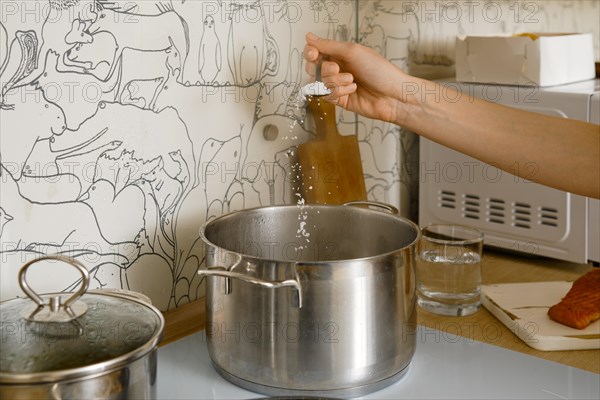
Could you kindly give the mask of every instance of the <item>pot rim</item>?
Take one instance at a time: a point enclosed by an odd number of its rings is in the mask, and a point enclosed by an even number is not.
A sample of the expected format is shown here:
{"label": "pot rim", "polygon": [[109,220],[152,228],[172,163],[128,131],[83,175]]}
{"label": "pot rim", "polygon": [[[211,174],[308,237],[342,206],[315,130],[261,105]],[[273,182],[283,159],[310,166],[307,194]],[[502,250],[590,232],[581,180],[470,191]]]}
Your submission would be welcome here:
{"label": "pot rim", "polygon": [[[147,303],[143,300],[124,296],[118,293],[103,293],[95,292],[91,294],[122,298],[145,306],[154,312],[159,320],[158,328],[153,336],[145,343],[141,346],[129,352],[105,361],[81,367],[52,371],[46,371],[30,373],[8,372],[0,371],[0,385],[25,384],[29,385],[45,383],[56,383],[65,381],[91,379],[119,369],[128,364],[145,356],[155,349],[163,338],[165,322],[162,312],[152,305]],[[8,302],[21,299],[12,299],[5,302]]]}
{"label": "pot rim", "polygon": [[[246,260],[259,261],[293,263],[296,265],[322,265],[362,261],[370,261],[374,259],[390,255],[411,247],[415,248],[422,235],[420,227],[412,221],[404,217],[390,213],[372,209],[353,207],[361,212],[375,213],[387,215],[388,217],[400,220],[412,228],[415,233],[415,238],[409,243],[404,246],[394,250],[372,256],[357,258],[322,261],[301,261],[283,260],[259,257],[230,250],[217,245],[211,241],[206,236],[206,229],[211,225],[223,219],[232,217],[238,214],[247,213],[260,210],[265,210],[287,208],[300,209],[300,206],[293,204],[288,204],[284,205],[264,206],[255,207],[239,210],[224,214],[204,223],[200,229],[200,237],[204,243],[224,252],[238,255]],[[312,204],[308,204],[301,207],[322,208],[328,208],[351,207],[349,205]]]}

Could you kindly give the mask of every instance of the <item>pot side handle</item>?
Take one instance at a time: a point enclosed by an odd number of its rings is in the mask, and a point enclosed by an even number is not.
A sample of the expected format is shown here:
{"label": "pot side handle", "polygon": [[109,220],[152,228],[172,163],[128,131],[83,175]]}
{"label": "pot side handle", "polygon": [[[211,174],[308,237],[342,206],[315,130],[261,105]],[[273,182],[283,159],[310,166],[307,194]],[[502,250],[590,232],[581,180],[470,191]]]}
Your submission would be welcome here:
{"label": "pot side handle", "polygon": [[394,215],[398,215],[399,213],[399,209],[389,204],[375,201],[361,200],[357,200],[359,201],[353,201],[344,203],[343,205],[346,206],[371,206],[384,209],[388,211],[392,214]]}
{"label": "pot side handle", "polygon": [[[226,282],[229,282],[229,279],[236,279],[270,289],[277,289],[287,287],[295,289],[296,296],[293,300],[293,305],[298,308],[302,308],[302,292],[300,283],[296,280],[291,279],[282,281],[267,281],[254,277],[248,275],[227,270],[222,267],[211,267],[213,268],[198,271],[198,274],[204,277],[209,276],[215,276],[228,278]],[[226,283],[226,294],[231,293],[231,286]]]}

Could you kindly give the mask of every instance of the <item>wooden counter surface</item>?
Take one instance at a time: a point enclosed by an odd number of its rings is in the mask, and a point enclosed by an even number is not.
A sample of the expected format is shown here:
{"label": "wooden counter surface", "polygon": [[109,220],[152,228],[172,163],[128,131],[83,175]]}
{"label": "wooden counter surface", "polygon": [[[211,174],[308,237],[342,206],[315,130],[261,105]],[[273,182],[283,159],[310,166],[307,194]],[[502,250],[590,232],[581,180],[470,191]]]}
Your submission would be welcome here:
{"label": "wooden counter surface", "polygon": [[[439,316],[425,311],[418,307],[418,323],[445,332],[451,337],[456,334],[470,339],[483,342],[585,370],[600,374],[600,350],[548,351],[540,351],[532,348],[527,345],[483,307],[475,314],[464,317],[451,317]],[[482,276],[483,284],[549,281],[558,281],[562,280],[573,281],[593,268],[590,264],[576,264],[547,258],[508,254],[484,249]]]}

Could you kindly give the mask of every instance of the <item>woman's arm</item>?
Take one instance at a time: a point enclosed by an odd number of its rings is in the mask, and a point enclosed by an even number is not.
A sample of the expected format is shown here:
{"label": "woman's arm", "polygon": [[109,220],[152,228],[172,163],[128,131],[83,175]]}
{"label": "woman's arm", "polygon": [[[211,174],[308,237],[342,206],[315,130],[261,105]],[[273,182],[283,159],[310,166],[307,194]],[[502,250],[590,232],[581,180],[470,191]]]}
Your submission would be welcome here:
{"label": "woman's arm", "polygon": [[395,122],[429,139],[528,180],[565,191],[600,199],[600,126],[580,121],[534,113],[504,106],[473,98],[448,88],[443,88],[432,82],[415,80],[417,92],[411,96],[403,95],[407,101],[400,101],[403,110]]}
{"label": "woman's arm", "polygon": [[575,120],[549,116],[503,106],[474,98],[438,84],[407,75],[373,50],[357,44],[322,39],[308,33],[305,53],[308,74],[314,75],[314,62],[321,52],[330,60],[323,64],[322,77],[326,84],[334,89],[333,93],[328,99],[344,108],[368,117],[395,123],[420,135],[528,180],[558,189],[590,197],[600,198],[600,126]]}

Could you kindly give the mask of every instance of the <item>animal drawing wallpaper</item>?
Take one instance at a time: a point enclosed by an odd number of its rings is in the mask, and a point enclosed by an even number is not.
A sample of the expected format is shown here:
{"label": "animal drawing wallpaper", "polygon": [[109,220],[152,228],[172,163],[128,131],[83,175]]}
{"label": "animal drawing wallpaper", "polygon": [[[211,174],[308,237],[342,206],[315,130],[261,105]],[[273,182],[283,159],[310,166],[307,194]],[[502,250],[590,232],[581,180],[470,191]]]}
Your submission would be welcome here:
{"label": "animal drawing wallpaper", "polygon": [[[515,3],[523,13],[534,3],[538,29],[585,29],[589,26],[574,17],[598,10],[597,2],[542,2],[483,1],[481,7],[496,2],[505,14],[494,25],[483,17],[437,20],[435,14],[444,15],[443,1],[409,2],[385,0],[0,0],[0,301],[20,295],[16,277],[21,264],[43,254],[69,255],[81,261],[90,270],[93,288],[119,288],[143,292],[161,311],[172,309],[202,297],[203,289],[196,271],[203,266],[204,252],[198,229],[207,221],[228,212],[254,206],[295,203],[295,146],[312,139],[311,125],[297,99],[297,91],[307,82],[302,55],[306,31],[341,40],[356,40],[377,50],[401,68],[427,78],[451,71],[455,34],[529,29],[522,15],[515,20],[510,8]],[[399,127],[368,120],[338,109],[340,131],[358,136],[369,198],[395,204],[408,216],[416,181],[413,166],[417,137]],[[46,262],[29,279],[37,291],[73,290],[78,284],[77,273]],[[421,15],[417,10],[405,7],[406,3],[440,10]]]}
{"label": "animal drawing wallpaper", "polygon": [[[116,287],[144,292],[163,311],[199,298],[200,280],[196,273],[203,261],[203,246],[198,233],[203,222],[227,212],[253,206],[292,202],[290,166],[295,163],[293,147],[311,136],[303,127],[304,110],[297,106],[296,94],[304,77],[301,55],[305,30],[349,40],[355,19],[353,1],[326,2],[155,0],[49,0],[10,2],[2,0],[1,160],[2,295],[5,299],[17,295],[16,274],[23,262],[42,254],[61,254],[77,258],[90,269],[93,287]],[[50,271],[57,266],[50,263],[30,278],[39,292],[61,281]],[[278,138],[267,141],[262,134],[266,125],[278,127]],[[61,289],[73,289],[77,284],[75,276],[62,284]]]}

